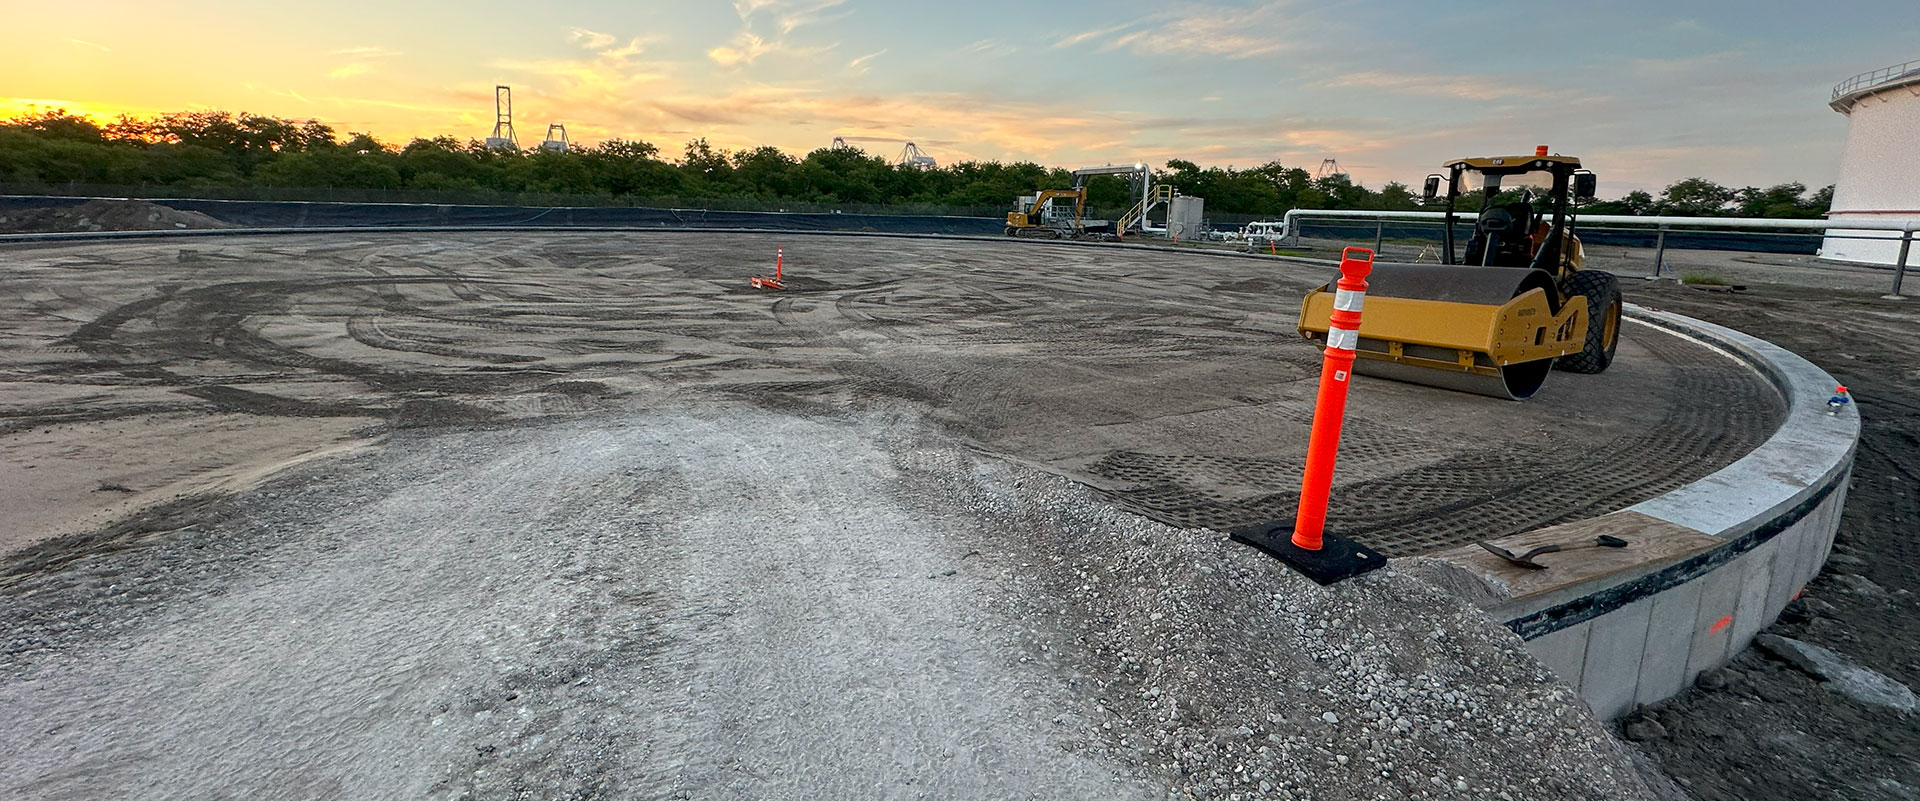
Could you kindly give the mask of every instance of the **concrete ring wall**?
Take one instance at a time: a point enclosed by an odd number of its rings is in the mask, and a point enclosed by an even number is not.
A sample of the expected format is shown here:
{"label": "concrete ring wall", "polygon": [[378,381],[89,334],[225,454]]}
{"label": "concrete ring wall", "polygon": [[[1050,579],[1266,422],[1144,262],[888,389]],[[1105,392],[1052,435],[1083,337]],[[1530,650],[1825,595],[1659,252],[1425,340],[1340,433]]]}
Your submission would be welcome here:
{"label": "concrete ring wall", "polygon": [[[1522,638],[1534,655],[1579,692],[1601,718],[1610,718],[1679,693],[1701,673],[1724,664],[1745,647],[1823,567],[1839,524],[1860,429],[1857,411],[1851,405],[1831,416],[1825,407],[1836,381],[1819,367],[1772,343],[1703,321],[1628,304],[1627,320],[1694,340],[1753,367],[1779,391],[1789,406],[1784,422],[1760,448],[1702,480],[1620,511],[1493,542],[1529,546],[1555,539],[1591,541],[1594,531],[1626,534],[1667,547],[1632,550],[1630,561],[1603,572],[1519,587],[1510,568],[1474,546],[1400,561],[1436,561],[1446,566],[1442,582],[1472,600]],[[386,228],[243,229],[7,235],[0,242],[24,243],[135,238],[337,233],[628,232],[776,233],[940,239],[975,238],[949,234],[664,227],[423,226]],[[1186,253],[1328,265],[1318,260],[1228,252],[1180,251]],[[1062,242],[1057,244],[1156,249],[1154,245]],[[1536,577],[1553,571],[1518,571]]]}
{"label": "concrete ring wall", "polygon": [[1533,654],[1578,691],[1600,717],[1610,719],[1677,694],[1702,673],[1721,666],[1744,649],[1819,572],[1829,555],[1844,503],[1860,429],[1858,413],[1851,404],[1830,415],[1826,404],[1836,385],[1832,376],[1794,353],[1757,338],[1688,317],[1628,305],[1629,320],[1700,341],[1754,367],[1776,387],[1789,405],[1785,421],[1762,446],[1730,465],[1694,483],[1620,511],[1539,532],[1529,542],[1589,540],[1597,531],[1664,546],[1643,551],[1654,558],[1628,563],[1600,576],[1513,592],[1513,573],[1550,573],[1516,569],[1471,549],[1435,555],[1483,582],[1470,593],[1484,609],[1526,641]]}

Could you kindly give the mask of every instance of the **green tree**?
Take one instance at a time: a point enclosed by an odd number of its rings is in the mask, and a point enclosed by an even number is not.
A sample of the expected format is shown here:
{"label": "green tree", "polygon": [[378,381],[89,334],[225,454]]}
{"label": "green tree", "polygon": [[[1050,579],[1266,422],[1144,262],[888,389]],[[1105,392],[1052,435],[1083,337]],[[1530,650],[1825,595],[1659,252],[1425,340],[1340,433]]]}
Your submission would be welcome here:
{"label": "green tree", "polygon": [[1722,213],[1737,195],[1735,191],[1704,178],[1695,177],[1685,179],[1668,186],[1664,191],[1658,205],[1660,213],[1678,216],[1710,216]]}
{"label": "green tree", "polygon": [[1583,204],[1580,211],[1587,214],[1624,215],[1636,215],[1645,216],[1655,214],[1657,206],[1655,199],[1645,191],[1633,190],[1621,199],[1602,201],[1598,200]]}
{"label": "green tree", "polygon": [[[919,203],[1001,209],[1034,190],[1072,186],[1070,172],[1033,163],[963,161],[935,169],[896,167],[883,159],[855,149],[822,149],[797,157],[765,145],[729,153],[699,137],[685,143],[679,161],[667,161],[652,142],[616,139],[563,153],[501,151],[449,136],[416,139],[397,149],[362,131],[342,139],[325,123],[221,111],[182,112],[142,118],[123,115],[108,125],[58,109],[0,121],[0,180],[28,183],[162,184],[188,187],[285,186],[533,191],[644,198],[727,197],[882,204]],[[1342,175],[1316,181],[1306,170],[1272,161],[1250,168],[1202,166],[1176,158],[1155,175],[1156,181],[1205,199],[1212,212],[1277,215],[1294,208],[1398,210],[1423,206],[1406,185],[1390,181],[1375,191]],[[1585,213],[1714,215],[1727,213],[1776,217],[1817,217],[1831,206],[1832,186],[1809,193],[1801,183],[1732,190],[1703,178],[1690,178],[1668,186],[1658,199],[1643,191],[1582,206]],[[1134,187],[1121,177],[1095,176],[1085,184],[1096,213],[1117,215],[1135,201]],[[1477,210],[1478,197],[1461,201]]]}
{"label": "green tree", "polygon": [[733,170],[740,183],[753,195],[770,198],[792,197],[799,179],[798,173],[799,161],[773,147],[764,146],[738,152],[733,155]]}
{"label": "green tree", "polygon": [[394,162],[398,157],[383,150],[361,152],[347,147],[339,147],[284,154],[256,170],[254,177],[261,184],[267,186],[378,189],[399,189],[403,181]]}
{"label": "green tree", "polygon": [[1737,212],[1740,216],[1783,218],[1815,218],[1824,215],[1829,209],[1831,202],[1831,186],[1821,190],[1825,195],[1818,194],[1807,198],[1805,185],[1797,182],[1792,182],[1763,189],[1748,186],[1737,192],[1735,201]]}
{"label": "green tree", "polygon": [[43,138],[95,143],[105,141],[101,127],[88,117],[73,115],[63,108],[36,114],[29,114],[14,118],[5,123],[5,127],[37,135]]}

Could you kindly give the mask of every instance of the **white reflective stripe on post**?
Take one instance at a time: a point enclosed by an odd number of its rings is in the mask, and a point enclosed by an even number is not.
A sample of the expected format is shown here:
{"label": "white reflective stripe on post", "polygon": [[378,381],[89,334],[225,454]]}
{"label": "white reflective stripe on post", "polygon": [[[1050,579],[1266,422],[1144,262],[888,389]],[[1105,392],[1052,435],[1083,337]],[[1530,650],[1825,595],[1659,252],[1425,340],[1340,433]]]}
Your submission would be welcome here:
{"label": "white reflective stripe on post", "polygon": [[1342,311],[1361,312],[1366,293],[1343,289],[1337,289],[1333,306],[1335,310]]}
{"label": "white reflective stripe on post", "polygon": [[1328,347],[1351,351],[1356,350],[1358,335],[1357,330],[1330,327],[1327,341]]}

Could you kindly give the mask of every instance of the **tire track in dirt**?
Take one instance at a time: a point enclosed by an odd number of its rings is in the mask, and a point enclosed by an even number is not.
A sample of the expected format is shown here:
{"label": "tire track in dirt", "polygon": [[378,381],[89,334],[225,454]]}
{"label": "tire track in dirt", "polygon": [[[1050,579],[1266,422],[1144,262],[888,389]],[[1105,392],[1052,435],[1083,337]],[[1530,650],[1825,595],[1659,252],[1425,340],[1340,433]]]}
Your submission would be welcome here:
{"label": "tire track in dirt", "polygon": [[[1748,453],[1779,425],[1781,410],[1741,391],[1751,380],[1712,361],[1721,358],[1659,333],[1636,340],[1682,371],[1658,405],[1667,412],[1655,430],[1622,437],[1581,454],[1547,453],[1466,454],[1340,486],[1329,509],[1328,532],[1354,538],[1391,556],[1405,556],[1585,518],[1657,496]],[[1169,524],[1227,529],[1292,516],[1297,506],[1297,489],[1234,502],[1182,487],[1177,474],[1155,469],[1137,455],[1115,454],[1095,470],[1146,483],[1138,490],[1106,491],[1116,502]],[[1276,470],[1259,482],[1285,487],[1298,482],[1300,462],[1265,463]],[[1719,398],[1716,404],[1687,403],[1688,398]],[[1356,443],[1343,441],[1343,454],[1350,453]],[[1632,471],[1616,470],[1620,464],[1636,465]]]}
{"label": "tire track in dirt", "polygon": [[[169,369],[166,365],[220,360],[248,366],[312,372],[361,381],[381,389],[404,392],[420,389],[469,392],[492,387],[498,380],[393,371],[349,360],[316,356],[265,339],[247,327],[255,317],[285,312],[299,295],[362,288],[388,289],[405,285],[445,283],[445,278],[383,276],[368,278],[244,281],[194,288],[126,303],[84,324],[61,340],[95,357],[130,378],[187,388],[184,392],[224,408],[253,414],[309,416],[360,416],[381,414],[381,409],[358,404],[318,402],[223,386],[222,379],[185,375]],[[154,330],[136,335],[122,333],[134,321],[145,321]]]}
{"label": "tire track in dirt", "polygon": [[354,316],[347,319],[346,330],[351,338],[370,347],[391,351],[423,353],[457,359],[481,361],[497,364],[512,364],[539,361],[541,357],[529,355],[487,352],[412,339],[403,339],[383,329],[379,318],[363,316]]}
{"label": "tire track in dirt", "polygon": [[[1210,435],[1208,449],[1247,447],[1259,453],[1196,453],[1176,438],[1160,453],[1136,447],[1107,451],[1104,460],[1146,469],[1121,487],[1078,468],[1104,461],[1057,437],[1086,426],[1137,425],[1144,434],[1204,410],[1229,410],[1214,425],[1231,425],[1232,408],[1298,402],[1317,369],[1318,354],[1289,334],[1294,299],[1273,294],[1277,286],[1314,284],[1273,263],[1007,243],[808,242],[792,292],[748,290],[738,252],[757,252],[766,237],[617,237],[595,249],[567,236],[457,243],[424,235],[408,246],[386,237],[281,265],[313,277],[224,283],[134,301],[91,320],[67,339],[123,378],[180,387],[239,384],[245,388],[198,395],[266,412],[265,394],[287,397],[287,411],[315,415],[322,407],[389,414],[419,399],[536,411],[543,404],[515,399],[564,374],[597,380],[626,375],[784,408],[898,400],[916,404],[994,453],[1040,447],[1029,457],[1104,486],[1125,507],[1179,525],[1227,526],[1284,515],[1292,506],[1290,470],[1269,441],[1238,445]],[[1620,502],[1713,468],[1707,463],[1741,447],[1737,439],[1675,461],[1649,457],[1676,425],[1683,438],[1725,423],[1674,417],[1674,407],[1748,387],[1689,384],[1645,399],[1658,410],[1654,438],[1554,441],[1552,455],[1524,451],[1417,461],[1359,488],[1379,492],[1379,502],[1335,509],[1342,531],[1413,549],[1489,530],[1526,527]],[[1188,456],[1246,457],[1276,474],[1227,491],[1194,471],[1151,472],[1156,459]],[[1384,469],[1416,439],[1355,437],[1350,451]],[[591,252],[611,263],[645,263],[645,280],[593,279]],[[1256,412],[1271,438],[1305,422],[1269,409]],[[949,258],[974,260],[966,269],[939,269]],[[363,356],[362,346],[397,355],[392,359]],[[136,247],[119,260],[138,262]]]}

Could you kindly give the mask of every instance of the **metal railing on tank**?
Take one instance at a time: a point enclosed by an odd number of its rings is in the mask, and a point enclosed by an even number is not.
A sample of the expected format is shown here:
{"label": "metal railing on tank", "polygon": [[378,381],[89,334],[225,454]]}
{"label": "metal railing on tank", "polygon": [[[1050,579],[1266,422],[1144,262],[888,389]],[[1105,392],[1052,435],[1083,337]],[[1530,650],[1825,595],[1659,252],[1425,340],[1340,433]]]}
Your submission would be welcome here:
{"label": "metal railing on tank", "polygon": [[1875,70],[1857,75],[1837,85],[1833,91],[1830,100],[1837,100],[1845,95],[1883,83],[1920,74],[1920,59]]}

